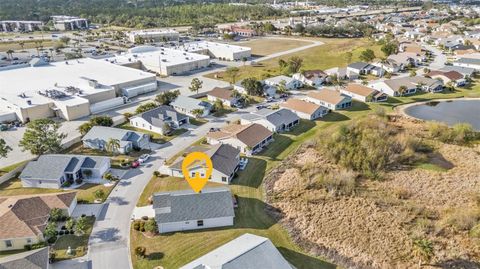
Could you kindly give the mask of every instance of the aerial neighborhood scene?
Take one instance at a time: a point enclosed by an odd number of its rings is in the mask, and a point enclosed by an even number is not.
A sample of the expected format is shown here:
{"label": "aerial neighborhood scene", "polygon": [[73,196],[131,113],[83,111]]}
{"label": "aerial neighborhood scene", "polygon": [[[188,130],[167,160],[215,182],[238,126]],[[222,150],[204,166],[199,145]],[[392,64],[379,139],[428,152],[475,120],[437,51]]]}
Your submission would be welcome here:
{"label": "aerial neighborhood scene", "polygon": [[131,0],[0,0],[0,269],[426,269],[480,269],[480,1],[476,0],[313,0],[301,1],[279,0],[203,1]]}

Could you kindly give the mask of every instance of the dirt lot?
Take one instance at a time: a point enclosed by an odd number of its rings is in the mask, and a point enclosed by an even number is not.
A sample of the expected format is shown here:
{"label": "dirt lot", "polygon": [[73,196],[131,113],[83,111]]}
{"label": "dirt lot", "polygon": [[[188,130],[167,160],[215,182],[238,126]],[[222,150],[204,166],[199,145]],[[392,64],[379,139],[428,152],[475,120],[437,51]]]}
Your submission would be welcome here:
{"label": "dirt lot", "polygon": [[238,45],[243,46],[250,47],[252,50],[252,55],[260,56],[264,56],[269,55],[275,53],[284,51],[311,44],[313,42],[299,40],[295,39],[268,39],[264,38],[262,39],[256,39],[244,42],[238,43]]}
{"label": "dirt lot", "polygon": [[[359,179],[353,195],[333,195],[324,189],[311,186],[311,171],[330,170],[338,168],[319,152],[314,143],[305,145],[265,178],[269,203],[277,210],[270,211],[287,229],[296,242],[313,254],[326,256],[338,264],[350,268],[480,268],[480,153],[480,145],[461,146],[445,144],[435,141],[428,141],[434,144],[435,154],[431,156],[429,166],[440,167],[436,169],[426,169],[419,166],[400,167],[388,171],[382,180]],[[427,139],[426,128],[423,124],[402,119],[396,124],[406,133]],[[419,238],[431,243],[432,248],[427,258],[425,248],[420,249],[417,242]]]}

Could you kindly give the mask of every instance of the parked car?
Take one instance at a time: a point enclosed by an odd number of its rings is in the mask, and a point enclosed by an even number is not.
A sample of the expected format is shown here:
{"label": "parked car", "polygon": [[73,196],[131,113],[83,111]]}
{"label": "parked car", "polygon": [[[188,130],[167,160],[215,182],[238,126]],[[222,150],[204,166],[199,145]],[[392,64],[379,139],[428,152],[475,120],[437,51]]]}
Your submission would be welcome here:
{"label": "parked car", "polygon": [[131,168],[138,168],[140,166],[140,162],[139,161],[135,161],[131,163]]}
{"label": "parked car", "polygon": [[144,154],[140,156],[138,160],[139,163],[142,164],[146,162],[150,157],[150,155],[148,154]]}
{"label": "parked car", "polygon": [[259,110],[264,108],[268,108],[267,107],[266,105],[260,105],[256,106],[256,109]]}

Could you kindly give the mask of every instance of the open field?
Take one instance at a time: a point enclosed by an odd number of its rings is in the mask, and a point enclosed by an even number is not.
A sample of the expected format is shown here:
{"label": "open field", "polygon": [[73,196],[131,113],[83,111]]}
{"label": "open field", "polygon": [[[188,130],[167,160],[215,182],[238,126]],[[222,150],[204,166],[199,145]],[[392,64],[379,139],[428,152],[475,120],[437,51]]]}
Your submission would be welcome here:
{"label": "open field", "polygon": [[[6,196],[29,195],[45,194],[52,193],[56,193],[63,192],[63,190],[59,189],[30,188],[24,188],[21,183],[21,179],[15,178],[5,182],[0,185],[0,196]],[[103,185],[93,184],[85,184],[80,187],[76,189],[70,191],[77,191],[78,195],[77,197],[79,202],[89,203],[93,203],[95,199],[94,194],[95,191],[100,189],[104,191],[106,199],[115,185],[115,183],[107,187]]]}
{"label": "open field", "polygon": [[[45,40],[40,43],[37,43],[41,40],[32,40],[30,41],[23,41],[24,45],[23,44],[23,49],[19,41],[0,42],[0,51],[6,51],[10,50],[19,51],[26,49],[33,49],[40,45],[44,48],[48,48],[53,46],[56,42],[49,40]],[[15,53],[14,52],[13,57],[15,57]]]}
{"label": "open field", "polygon": [[[367,48],[372,49],[377,57],[381,57],[385,55],[380,51],[380,46],[365,38],[347,39],[342,39],[334,38],[330,39],[326,38],[315,39],[326,43],[323,45],[282,56],[264,61],[258,63],[258,66],[241,66],[237,81],[249,77],[254,77],[258,79],[262,79],[282,74],[278,67],[278,60],[282,59],[286,60],[293,56],[297,56],[303,59],[302,69],[309,70],[319,69],[323,70],[338,66],[339,67],[345,67],[348,63],[346,55],[347,52],[352,52],[352,62],[359,60],[360,53]],[[218,78],[227,81],[228,79],[223,72],[215,72],[206,75],[205,77],[214,78],[215,74],[218,74]]]}
{"label": "open field", "polygon": [[264,38],[260,39],[255,39],[248,41],[244,42],[240,42],[234,45],[249,47],[252,49],[252,55],[259,56],[266,56],[271,54],[288,50],[304,46],[311,44],[312,43],[306,40],[304,41],[296,39],[285,39],[279,38],[277,39]]}

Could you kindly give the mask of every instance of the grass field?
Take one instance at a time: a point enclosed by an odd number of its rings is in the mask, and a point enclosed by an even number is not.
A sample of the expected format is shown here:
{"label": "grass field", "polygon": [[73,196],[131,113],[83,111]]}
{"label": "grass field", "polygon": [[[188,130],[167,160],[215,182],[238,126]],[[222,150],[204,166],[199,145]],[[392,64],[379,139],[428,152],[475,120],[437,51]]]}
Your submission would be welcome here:
{"label": "grass field", "polygon": [[[16,178],[5,182],[0,185],[0,196],[32,195],[41,194],[56,193],[63,192],[63,190],[57,189],[31,188],[25,188],[23,187],[20,179]],[[77,197],[79,202],[82,201],[85,203],[93,203],[95,199],[94,192],[99,189],[103,190],[105,194],[105,199],[109,194],[115,185],[107,187],[103,185],[93,184],[85,184],[75,190],[79,192]]]}
{"label": "grass field", "polygon": [[[377,57],[381,57],[385,55],[380,51],[380,46],[365,38],[349,39],[342,39],[334,38],[330,39],[324,38],[315,39],[323,42],[326,44],[290,54],[260,62],[258,66],[241,66],[237,81],[249,77],[255,77],[259,79],[280,75],[281,71],[278,67],[278,60],[282,59],[286,60],[293,56],[297,56],[303,59],[302,69],[307,70],[321,69],[322,70],[328,69],[334,67],[344,67],[348,64],[348,60],[346,56],[347,52],[352,52],[352,62],[359,60],[360,53],[367,48],[372,49]],[[219,79],[228,80],[224,73],[220,72],[215,72],[206,75],[206,77],[213,78],[217,73]]]}
{"label": "grass field", "polygon": [[12,164],[12,165],[1,168],[0,169],[0,176],[1,176],[8,173],[12,171],[18,167],[24,164],[29,161],[24,161],[14,164]]}
{"label": "grass field", "polygon": [[[21,45],[20,47],[20,42],[16,41],[0,42],[0,51],[5,51],[9,50],[20,51],[26,49],[32,49],[34,48],[39,44],[34,42],[39,40],[30,40],[28,41],[24,41],[23,49]],[[44,40],[40,45],[44,47],[42,48],[48,48],[53,46],[56,42],[49,40]],[[15,57],[15,53],[13,53],[13,57]]]}
{"label": "grass field", "polygon": [[264,38],[260,39],[256,39],[245,42],[239,42],[238,45],[241,46],[250,47],[252,50],[252,55],[259,56],[264,56],[279,52],[280,52],[304,46],[311,44],[312,43],[306,40],[304,41],[296,39],[279,39],[281,38],[275,39]]}

